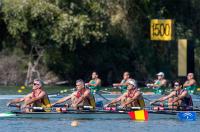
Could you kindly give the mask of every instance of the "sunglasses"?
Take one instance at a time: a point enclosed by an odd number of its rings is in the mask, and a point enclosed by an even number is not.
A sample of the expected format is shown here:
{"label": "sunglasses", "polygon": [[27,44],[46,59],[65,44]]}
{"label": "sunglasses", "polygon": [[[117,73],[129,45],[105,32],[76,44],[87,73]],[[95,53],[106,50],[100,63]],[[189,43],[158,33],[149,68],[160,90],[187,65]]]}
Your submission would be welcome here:
{"label": "sunglasses", "polygon": [[174,84],[174,88],[175,87],[181,86],[178,84]]}
{"label": "sunglasses", "polygon": [[39,85],[41,84],[33,83],[34,87],[35,85]]}

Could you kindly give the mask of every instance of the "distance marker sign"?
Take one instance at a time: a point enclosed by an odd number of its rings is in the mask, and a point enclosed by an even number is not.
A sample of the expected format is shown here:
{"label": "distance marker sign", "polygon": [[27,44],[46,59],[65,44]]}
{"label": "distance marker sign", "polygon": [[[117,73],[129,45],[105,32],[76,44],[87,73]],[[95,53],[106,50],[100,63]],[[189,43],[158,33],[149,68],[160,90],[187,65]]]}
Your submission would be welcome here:
{"label": "distance marker sign", "polygon": [[173,39],[173,35],[172,31],[173,27],[173,20],[169,19],[152,19],[151,22],[151,29],[150,27],[151,33],[151,40],[158,40],[165,41],[169,41]]}

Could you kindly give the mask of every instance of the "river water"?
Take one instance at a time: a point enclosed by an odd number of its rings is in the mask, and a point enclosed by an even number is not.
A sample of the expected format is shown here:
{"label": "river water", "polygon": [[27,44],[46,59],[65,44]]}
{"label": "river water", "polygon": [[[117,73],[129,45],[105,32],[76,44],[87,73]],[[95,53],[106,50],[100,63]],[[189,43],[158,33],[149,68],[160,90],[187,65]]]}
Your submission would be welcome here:
{"label": "river water", "polygon": [[[73,119],[61,118],[50,119],[32,118],[0,118],[0,131],[5,132],[60,132],[65,132],[69,131],[78,132],[103,132],[101,131],[108,132],[143,132],[196,132],[200,132],[200,118],[199,120],[200,115],[199,114],[196,121],[179,121],[176,117],[170,118],[171,117],[162,118],[158,115],[153,115],[157,117],[153,119],[149,119],[149,121],[142,122],[138,122],[130,120],[103,120],[96,118],[98,119],[88,120],[76,120],[80,124],[76,127],[72,127],[70,122],[74,121]],[[0,113],[9,111],[9,108],[6,107],[6,102],[11,98],[15,98],[20,96],[10,95],[0,95]],[[198,96],[194,96],[194,99],[195,105],[199,105],[199,100],[200,100]],[[150,99],[155,98],[155,96],[147,96],[145,97]],[[54,101],[57,99],[53,98],[50,100]],[[106,96],[109,97],[109,95]]]}

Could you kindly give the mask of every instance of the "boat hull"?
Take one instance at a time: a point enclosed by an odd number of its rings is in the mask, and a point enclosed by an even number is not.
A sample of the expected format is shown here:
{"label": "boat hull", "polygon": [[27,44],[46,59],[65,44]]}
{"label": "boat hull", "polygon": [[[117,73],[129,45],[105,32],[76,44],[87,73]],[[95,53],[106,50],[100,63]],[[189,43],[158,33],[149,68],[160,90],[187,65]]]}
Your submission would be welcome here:
{"label": "boat hull", "polygon": [[[62,118],[67,119],[86,119],[110,120],[131,120],[127,112],[32,112],[28,113],[16,112],[9,112],[11,113],[3,114],[2,114],[3,116],[0,115],[0,117],[11,118],[37,118],[56,119],[54,118],[58,119]],[[162,119],[175,119],[177,118],[176,113],[157,112],[148,112],[149,114],[149,120]]]}

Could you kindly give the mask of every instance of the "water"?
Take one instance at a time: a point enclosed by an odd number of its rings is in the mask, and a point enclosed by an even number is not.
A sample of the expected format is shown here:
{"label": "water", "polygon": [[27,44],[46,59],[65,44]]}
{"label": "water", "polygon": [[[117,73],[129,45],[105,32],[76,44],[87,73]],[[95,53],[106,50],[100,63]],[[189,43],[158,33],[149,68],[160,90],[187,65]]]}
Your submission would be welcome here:
{"label": "water", "polygon": [[[90,120],[78,120],[79,124],[80,123],[78,127],[73,127],[72,128],[71,123],[74,119],[59,118],[61,119],[54,118],[56,119],[50,119],[28,118],[0,118],[0,131],[9,132],[16,132],[14,131],[21,132],[39,132],[37,131],[44,132],[42,131],[47,132],[45,131],[52,132],[61,132],[65,131],[82,132],[112,132],[110,131],[120,132],[124,131],[129,132],[137,132],[158,132],[156,131],[163,132],[199,132],[200,130],[200,121],[199,117],[196,121],[179,121],[178,119],[174,118],[161,118],[158,114],[156,118],[157,119],[150,119],[149,121],[145,122],[139,122],[128,120],[102,120],[98,119]],[[10,110],[6,107],[6,102],[8,101],[9,97],[15,98],[15,96],[6,95],[2,96],[0,94],[0,112],[6,112]],[[199,101],[198,96],[194,96],[195,100],[195,105],[199,105]],[[146,96],[146,97],[151,99],[155,97],[153,96]],[[56,98],[52,99],[54,101],[55,99]],[[200,117],[200,115],[197,116]]]}

